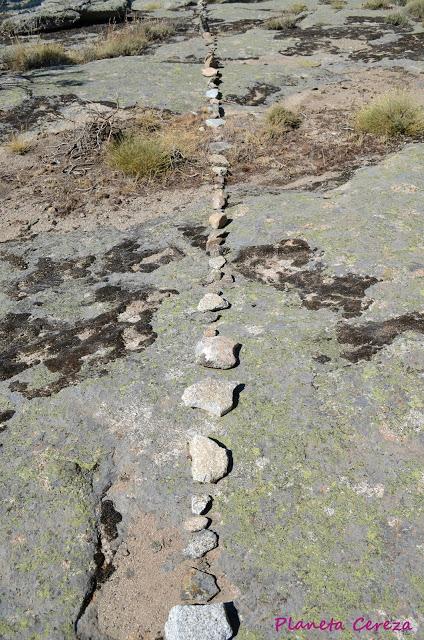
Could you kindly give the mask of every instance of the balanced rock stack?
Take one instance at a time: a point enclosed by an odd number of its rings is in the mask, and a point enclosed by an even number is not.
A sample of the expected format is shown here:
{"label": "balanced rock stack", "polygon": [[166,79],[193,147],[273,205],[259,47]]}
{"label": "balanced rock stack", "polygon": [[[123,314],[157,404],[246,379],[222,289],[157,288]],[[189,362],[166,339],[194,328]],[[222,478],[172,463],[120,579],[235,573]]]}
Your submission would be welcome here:
{"label": "balanced rock stack", "polygon": [[[239,382],[219,379],[219,371],[235,368],[238,364],[238,342],[233,337],[222,335],[211,325],[221,317],[215,313],[231,308],[231,304],[222,291],[223,286],[232,286],[235,280],[231,268],[223,254],[229,222],[225,212],[228,203],[227,178],[229,171],[229,161],[224,154],[231,146],[224,138],[222,131],[225,124],[221,90],[221,66],[218,58],[216,37],[210,32],[206,0],[199,0],[198,5],[200,28],[207,49],[202,74],[207,80],[208,116],[204,124],[213,130],[213,139],[209,147],[209,159],[213,184],[213,189],[209,221],[210,231],[206,244],[206,252],[209,257],[209,271],[205,284],[206,290],[196,308],[205,318],[202,323],[210,324],[205,329],[195,348],[194,361],[205,370],[216,371],[215,375],[201,379],[184,390],[182,400],[186,407],[200,409],[217,418],[224,416],[235,408],[235,396]],[[220,591],[214,576],[200,564],[192,566],[184,581],[181,598],[195,603],[173,606],[165,626],[165,640],[228,640],[233,637],[233,630],[227,614],[229,603],[209,603]],[[231,472],[231,454],[221,443],[199,434],[194,436],[189,443],[189,452],[193,482],[214,485]],[[214,502],[210,493],[191,496],[191,515],[182,526],[191,535],[182,555],[195,563],[201,563],[203,558],[219,545],[219,536],[210,526],[213,520],[207,516]]]}

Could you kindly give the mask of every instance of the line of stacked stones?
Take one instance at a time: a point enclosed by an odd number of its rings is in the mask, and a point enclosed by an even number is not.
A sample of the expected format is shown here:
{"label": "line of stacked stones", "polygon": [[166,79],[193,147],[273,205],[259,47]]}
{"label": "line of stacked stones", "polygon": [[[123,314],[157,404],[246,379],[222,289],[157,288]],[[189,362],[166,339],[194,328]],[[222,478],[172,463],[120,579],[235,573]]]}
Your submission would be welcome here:
{"label": "line of stacked stones", "polygon": [[[212,325],[219,317],[218,312],[228,308],[230,304],[223,296],[222,285],[231,286],[234,281],[234,277],[222,253],[227,233],[225,229],[229,222],[225,213],[227,202],[226,185],[229,162],[223,153],[231,146],[223,139],[222,128],[225,123],[220,91],[221,77],[217,55],[217,38],[210,32],[206,0],[199,0],[198,7],[201,34],[207,49],[202,75],[209,80],[205,95],[208,100],[208,116],[204,124],[213,131],[213,139],[209,147],[209,157],[214,184],[212,203],[213,212],[209,218],[210,231],[206,244],[210,270],[204,285],[208,289],[197,306],[208,325],[195,349],[196,363],[204,367],[217,370],[230,369],[237,365],[237,342],[228,337],[220,335]],[[218,545],[218,534],[210,529],[211,519],[205,516],[212,506],[212,496],[208,494],[192,495],[191,504],[192,515],[184,524],[184,528],[192,534],[189,542],[183,553],[196,564],[187,576],[183,588],[189,599],[199,604],[178,605],[172,608],[165,626],[165,640],[228,640],[233,637],[233,628],[228,616],[228,603],[208,603],[219,591],[215,576],[208,572],[209,565],[204,557]],[[189,451],[193,481],[197,483],[216,483],[228,474],[230,461],[229,451],[216,440],[196,434],[189,443]],[[238,382],[230,382],[211,377],[207,377],[185,389],[182,399],[185,406],[204,410],[213,415],[220,417],[233,409]]]}

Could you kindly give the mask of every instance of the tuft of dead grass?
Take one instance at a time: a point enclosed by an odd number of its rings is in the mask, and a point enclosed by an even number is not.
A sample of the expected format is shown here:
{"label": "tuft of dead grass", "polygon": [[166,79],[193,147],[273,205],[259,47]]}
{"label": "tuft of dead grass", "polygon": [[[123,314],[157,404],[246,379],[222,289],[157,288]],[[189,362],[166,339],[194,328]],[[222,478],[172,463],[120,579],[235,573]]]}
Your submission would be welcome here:
{"label": "tuft of dead grass", "polygon": [[170,171],[173,166],[172,149],[166,145],[156,137],[144,136],[146,135],[127,134],[120,139],[111,143],[107,153],[109,163],[114,168],[118,169],[127,175],[133,176],[138,179],[145,179],[152,180],[164,175]]}
{"label": "tuft of dead grass", "polygon": [[368,133],[385,138],[392,138],[400,136],[417,137],[424,135],[424,108],[416,102],[413,97],[403,92],[396,92],[381,97],[362,108],[356,115],[355,124],[357,130],[363,132]]}
{"label": "tuft of dead grass", "polygon": [[24,155],[29,152],[32,146],[32,142],[27,138],[25,138],[21,135],[17,134],[13,134],[6,144],[6,148],[13,153],[20,155]]}
{"label": "tuft of dead grass", "polygon": [[406,11],[412,16],[421,20],[424,20],[424,0],[412,0],[406,4]]}
{"label": "tuft of dead grass", "polygon": [[385,16],[385,22],[393,26],[398,26],[407,27],[411,24],[410,23],[408,19],[403,13],[399,12],[395,12]]}
{"label": "tuft of dead grass", "polygon": [[265,115],[265,119],[264,130],[267,135],[273,138],[278,137],[290,129],[294,129],[299,127],[301,123],[301,119],[298,115],[282,106],[284,105],[275,104],[268,109]]}
{"label": "tuft of dead grass", "polygon": [[388,9],[392,6],[390,0],[367,0],[362,4],[362,8],[367,9],[373,10]]}
{"label": "tuft of dead grass", "polygon": [[2,63],[9,69],[15,71],[25,71],[33,69],[62,65],[74,64],[77,61],[75,56],[65,51],[62,45],[54,43],[41,43],[30,45],[17,42],[2,55]]}
{"label": "tuft of dead grass", "polygon": [[113,58],[121,56],[130,56],[142,54],[151,43],[161,42],[175,33],[175,29],[171,24],[164,22],[147,22],[136,21],[126,23],[124,27],[117,28],[115,25],[108,27],[103,37],[93,45],[87,48],[83,53],[84,61],[100,59]]}
{"label": "tuft of dead grass", "polygon": [[277,30],[292,29],[296,28],[298,20],[296,16],[285,15],[279,17],[271,18],[265,22],[265,27],[270,30]]}

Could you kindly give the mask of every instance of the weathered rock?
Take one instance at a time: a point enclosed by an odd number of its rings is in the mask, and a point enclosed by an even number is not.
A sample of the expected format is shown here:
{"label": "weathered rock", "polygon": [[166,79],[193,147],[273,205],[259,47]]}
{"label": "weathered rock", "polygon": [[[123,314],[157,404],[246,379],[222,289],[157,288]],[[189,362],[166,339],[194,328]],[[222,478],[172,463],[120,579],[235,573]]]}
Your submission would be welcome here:
{"label": "weathered rock", "polygon": [[204,59],[204,63],[207,68],[213,68],[217,69],[219,64],[217,59],[213,53],[209,53]]}
{"label": "weathered rock", "polygon": [[214,128],[217,128],[224,125],[225,124],[225,120],[221,118],[215,118],[213,119],[209,119],[205,120],[205,122],[206,126]]}
{"label": "weathered rock", "polygon": [[219,102],[217,103],[210,103],[208,107],[207,108],[209,114],[215,118],[218,118],[222,116],[224,112],[223,113],[223,109],[220,105]]}
{"label": "weathered rock", "polygon": [[209,239],[206,244],[206,250],[207,254],[213,257],[221,255],[222,251],[221,246],[225,240],[218,238],[213,240]]}
{"label": "weathered rock", "polygon": [[210,292],[215,293],[218,295],[222,295],[223,292],[220,284],[218,283],[220,282],[214,282],[208,285],[207,286],[207,290]]}
{"label": "weathered rock", "polygon": [[195,516],[189,519],[184,522],[183,526],[185,530],[193,533],[194,532],[200,531],[207,528],[210,523],[210,519],[200,515],[201,516]]}
{"label": "weathered rock", "polygon": [[215,576],[204,571],[192,568],[183,579],[181,595],[181,600],[188,600],[201,603],[207,602],[219,593],[220,589],[217,585]]}
{"label": "weathered rock", "polygon": [[165,636],[166,640],[229,640],[234,635],[226,613],[225,605],[222,603],[213,603],[215,604],[197,605],[177,605],[172,608],[165,626]]}
{"label": "weathered rock", "polygon": [[182,398],[185,405],[195,408],[200,408],[216,416],[222,416],[231,411],[234,405],[234,392],[238,384],[233,382],[220,381],[209,378],[192,385],[185,390]]}
{"label": "weathered rock", "polygon": [[218,213],[220,212],[212,214],[209,218],[209,222],[210,226],[214,229],[220,229],[224,227],[227,223],[228,221],[227,216],[223,213]]}
{"label": "weathered rock", "polygon": [[202,69],[202,75],[206,77],[212,77],[217,76],[218,72],[219,71],[215,68],[211,67],[207,67]]}
{"label": "weathered rock", "polygon": [[227,150],[231,148],[232,144],[228,142],[224,141],[214,141],[209,144],[209,151],[212,153],[219,153]]}
{"label": "weathered rock", "polygon": [[220,94],[219,89],[217,88],[213,88],[208,90],[207,90],[205,94],[206,97],[212,99],[217,99]]}
{"label": "weathered rock", "polygon": [[205,337],[196,345],[195,354],[197,363],[206,367],[220,369],[228,369],[232,368],[238,363],[235,354],[235,350],[237,343],[228,337],[217,335],[219,336]]}
{"label": "weathered rock", "polygon": [[197,515],[201,515],[209,511],[212,504],[212,497],[206,493],[201,495],[196,495],[192,496],[191,503],[191,509],[193,514]]}
{"label": "weathered rock", "polygon": [[215,165],[211,167],[212,172],[217,175],[220,176],[226,176],[228,172],[228,168],[225,166],[219,166]]}
{"label": "weathered rock", "polygon": [[11,31],[15,34],[46,32],[78,26],[80,24],[93,24],[107,21],[113,18],[119,20],[124,17],[128,4],[127,0],[46,0],[39,7],[13,15],[2,23],[2,29]]}
{"label": "weathered rock", "polygon": [[229,304],[227,300],[216,294],[208,293],[201,299],[198,305],[197,309],[200,311],[216,311],[228,308]]}
{"label": "weathered rock", "polygon": [[209,266],[213,269],[220,269],[226,264],[226,260],[224,256],[217,256],[219,257],[210,258],[209,261]]}
{"label": "weathered rock", "polygon": [[218,335],[218,331],[212,327],[208,327],[204,330],[203,335],[205,337],[212,337]]}
{"label": "weathered rock", "polygon": [[187,546],[183,551],[183,555],[188,558],[195,559],[200,558],[218,546],[218,536],[213,530],[205,529],[193,534],[191,539]]}
{"label": "weathered rock", "polygon": [[201,435],[196,435],[191,440],[189,444],[189,452],[192,462],[192,476],[194,481],[203,483],[208,482],[215,483],[225,476],[228,470],[229,458],[227,450],[212,439]]}
{"label": "weathered rock", "polygon": [[218,282],[221,280],[223,273],[222,271],[216,269],[212,269],[207,275],[203,281],[204,286],[205,285],[211,284],[214,282]]}
{"label": "weathered rock", "polygon": [[224,166],[228,166],[229,162],[227,158],[224,155],[215,153],[210,156],[209,157],[208,159],[211,164],[214,164]]}

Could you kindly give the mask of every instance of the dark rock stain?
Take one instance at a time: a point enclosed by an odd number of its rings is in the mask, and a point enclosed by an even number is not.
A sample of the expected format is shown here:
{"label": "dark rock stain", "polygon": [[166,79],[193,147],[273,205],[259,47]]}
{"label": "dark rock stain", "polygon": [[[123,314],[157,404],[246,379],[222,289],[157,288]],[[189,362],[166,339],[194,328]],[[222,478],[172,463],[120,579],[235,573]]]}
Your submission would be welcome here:
{"label": "dark rock stain", "polygon": [[103,257],[104,269],[103,275],[113,272],[120,273],[133,271],[148,273],[152,272],[160,267],[184,256],[184,253],[176,247],[166,247],[162,249],[144,250],[140,250],[140,246],[137,240],[133,239],[127,239],[110,249]]}
{"label": "dark rock stain", "polygon": [[234,262],[235,266],[245,277],[269,284],[280,290],[296,289],[302,301],[303,306],[311,310],[315,310],[325,307],[330,308],[333,312],[342,311],[345,318],[357,316],[372,303],[372,299],[364,300],[366,289],[377,282],[377,278],[351,273],[341,276],[329,275],[319,260],[319,256],[316,249],[312,249],[305,240],[297,238],[283,240],[274,245],[265,245],[254,247],[249,247],[240,251]]}
{"label": "dark rock stain", "polygon": [[112,500],[103,500],[101,503],[101,512],[100,521],[104,528],[105,534],[108,540],[113,540],[118,537],[117,524],[122,521],[122,516],[115,508]]}
{"label": "dark rock stain", "polygon": [[177,228],[181,231],[183,236],[189,241],[191,246],[205,250],[206,248],[206,243],[208,235],[208,230],[205,226],[199,225],[184,225]]}
{"label": "dark rock stain", "polygon": [[[262,83],[257,83],[248,89],[247,93],[243,96],[238,96],[234,94],[228,94],[226,97],[226,101],[244,105],[254,106],[264,104],[268,96],[280,91],[280,88],[270,84]],[[296,86],[298,80],[288,77],[282,82],[286,86]]]}
{"label": "dark rock stain", "polygon": [[352,345],[351,349],[342,353],[342,357],[354,363],[360,360],[369,360],[385,346],[391,344],[397,336],[401,335],[404,331],[414,331],[420,333],[424,333],[424,313],[411,313],[377,322],[372,321],[362,325],[350,325],[346,323],[339,323],[337,327],[337,339],[339,343]]}
{"label": "dark rock stain", "polygon": [[[11,390],[18,391],[30,399],[34,397],[48,396],[81,379],[83,366],[90,371],[91,375],[104,375],[104,365],[126,355],[129,351],[136,352],[141,351],[154,342],[157,337],[151,326],[152,317],[164,298],[177,292],[173,290],[158,291],[148,287],[134,291],[108,286],[96,290],[96,301],[109,301],[114,305],[112,309],[92,318],[72,324],[46,318],[34,318],[30,313],[8,314],[0,323],[0,380],[6,380],[37,364],[43,363],[50,372],[59,374],[59,379],[40,388],[32,389],[27,382],[14,381],[10,386]],[[132,303],[136,305],[129,318],[120,317]],[[133,343],[129,345],[125,330],[130,330]]]}

